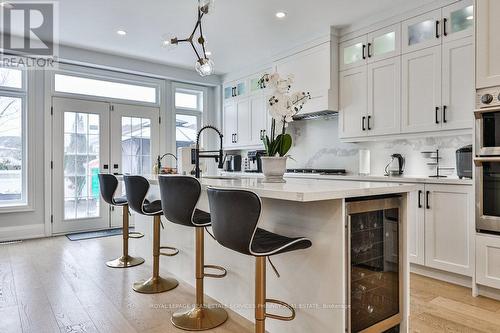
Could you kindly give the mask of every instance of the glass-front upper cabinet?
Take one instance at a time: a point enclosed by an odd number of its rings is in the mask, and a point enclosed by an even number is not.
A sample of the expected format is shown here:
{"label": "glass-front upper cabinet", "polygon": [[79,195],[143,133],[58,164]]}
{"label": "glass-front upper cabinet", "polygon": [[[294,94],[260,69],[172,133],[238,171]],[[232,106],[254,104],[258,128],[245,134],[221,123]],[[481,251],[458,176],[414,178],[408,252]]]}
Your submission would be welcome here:
{"label": "glass-front upper cabinet", "polygon": [[367,61],[367,36],[366,35],[347,41],[340,44],[340,70],[344,70],[352,68],[363,65],[366,65]]}
{"label": "glass-front upper cabinet", "polygon": [[368,35],[368,42],[366,51],[368,60],[369,63],[389,58],[400,55],[401,49],[401,26],[398,22],[398,24],[387,27],[373,32]]}
{"label": "glass-front upper cabinet", "polygon": [[225,86],[224,87],[223,91],[224,97],[225,100],[237,97],[246,94],[247,87],[246,89],[247,85],[245,81],[241,81],[239,82],[235,82],[229,83]]}
{"label": "glass-front upper cabinet", "polygon": [[402,41],[403,43],[402,48],[404,53],[418,50],[429,47],[440,45],[442,37],[441,14],[441,10],[439,9],[410,19],[403,22],[402,27]]}
{"label": "glass-front upper cabinet", "polygon": [[443,8],[443,34],[445,42],[449,40],[453,40],[460,39],[465,37],[472,36],[473,32],[475,14],[474,16],[474,8],[472,0],[464,0]]}

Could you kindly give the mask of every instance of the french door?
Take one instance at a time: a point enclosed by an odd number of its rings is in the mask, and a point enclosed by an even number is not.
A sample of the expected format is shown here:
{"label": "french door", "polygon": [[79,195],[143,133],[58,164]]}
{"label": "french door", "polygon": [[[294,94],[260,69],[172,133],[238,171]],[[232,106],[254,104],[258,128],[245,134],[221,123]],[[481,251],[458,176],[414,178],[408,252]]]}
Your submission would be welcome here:
{"label": "french door", "polygon": [[[109,103],[75,99],[53,97],[53,129],[52,148],[53,154],[52,197],[53,233],[57,234],[79,231],[103,229],[121,225],[121,210],[113,210],[101,199],[98,178],[99,172],[120,174],[124,173],[137,174],[151,174],[154,161],[159,151],[159,108]],[[121,186],[116,195],[122,193]]]}

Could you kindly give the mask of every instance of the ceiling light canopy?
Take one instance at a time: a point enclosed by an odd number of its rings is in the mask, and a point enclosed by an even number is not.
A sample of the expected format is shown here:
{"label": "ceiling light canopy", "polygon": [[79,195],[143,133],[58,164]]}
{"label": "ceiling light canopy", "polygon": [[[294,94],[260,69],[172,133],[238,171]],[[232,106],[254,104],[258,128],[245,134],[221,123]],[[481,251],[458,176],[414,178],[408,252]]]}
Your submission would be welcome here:
{"label": "ceiling light canopy", "polygon": [[195,24],[195,26],[190,36],[184,39],[180,39],[176,37],[170,38],[163,38],[162,46],[169,49],[176,47],[180,43],[186,42],[190,44],[197,58],[195,65],[196,71],[202,76],[208,76],[214,73],[214,62],[207,57],[211,55],[211,52],[206,51],[206,41],[203,34],[202,23],[203,17],[213,11],[214,0],[198,0],[198,18]]}
{"label": "ceiling light canopy", "polygon": [[280,19],[281,19],[285,18],[287,14],[285,12],[281,11],[280,11],[276,13],[275,16]]}
{"label": "ceiling light canopy", "polygon": [[127,32],[124,30],[120,29],[116,31],[117,34],[121,36],[123,36],[127,35]]}

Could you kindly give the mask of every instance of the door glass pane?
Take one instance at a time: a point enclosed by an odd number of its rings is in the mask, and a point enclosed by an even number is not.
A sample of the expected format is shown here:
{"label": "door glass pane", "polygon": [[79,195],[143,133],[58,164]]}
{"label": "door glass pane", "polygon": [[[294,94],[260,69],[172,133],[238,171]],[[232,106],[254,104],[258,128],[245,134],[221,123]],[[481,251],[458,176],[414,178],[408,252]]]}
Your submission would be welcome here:
{"label": "door glass pane", "polygon": [[224,90],[224,98],[227,99],[234,97],[232,95],[232,88],[234,87],[225,87]]}
{"label": "door glass pane", "polygon": [[245,94],[246,90],[246,86],[245,83],[238,83],[237,86],[237,94],[238,96],[241,95]]}
{"label": "door glass pane", "polygon": [[196,137],[198,129],[198,118],[197,116],[177,114],[176,117],[176,148],[183,147],[188,147],[196,143]]}
{"label": "door glass pane", "polygon": [[456,11],[451,12],[450,19],[451,20],[450,27],[450,32],[453,33],[461,31],[466,30],[473,27],[474,21],[474,10],[472,5],[467,7],[466,7]]}
{"label": "door glass pane", "polygon": [[151,120],[147,118],[131,117],[121,117],[122,139],[121,143],[122,151],[122,173],[127,174],[139,175],[150,174],[152,171],[151,152]]}
{"label": "door glass pane", "polygon": [[396,34],[395,32],[391,32],[374,38],[373,43],[373,55],[379,55],[395,51],[396,45]]}
{"label": "door glass pane", "polygon": [[251,79],[250,84],[250,88],[251,92],[257,91],[262,89],[259,83],[260,80],[260,76],[259,78],[255,78]]}
{"label": "door glass pane", "polygon": [[100,141],[99,115],[94,114],[71,112],[64,112],[64,119],[64,218],[65,220],[90,218],[99,217],[100,193],[98,180],[99,166]]}
{"label": "door glass pane", "polygon": [[426,21],[417,23],[412,25],[408,27],[408,37],[409,35],[408,45],[413,45],[417,44],[436,38],[436,34],[435,23],[433,20],[428,20]]}
{"label": "door glass pane", "polygon": [[0,206],[5,205],[10,205],[24,202],[25,199],[23,193],[24,186],[23,181],[24,167],[23,163],[24,159],[23,128],[23,104],[21,98],[0,96]]}
{"label": "door glass pane", "polygon": [[354,45],[344,48],[344,64],[349,65],[347,64],[352,64],[362,60],[363,54],[363,43],[359,43]]}
{"label": "door glass pane", "polygon": [[500,217],[500,205],[498,204],[500,201],[500,163],[483,163],[483,214],[487,216]]}

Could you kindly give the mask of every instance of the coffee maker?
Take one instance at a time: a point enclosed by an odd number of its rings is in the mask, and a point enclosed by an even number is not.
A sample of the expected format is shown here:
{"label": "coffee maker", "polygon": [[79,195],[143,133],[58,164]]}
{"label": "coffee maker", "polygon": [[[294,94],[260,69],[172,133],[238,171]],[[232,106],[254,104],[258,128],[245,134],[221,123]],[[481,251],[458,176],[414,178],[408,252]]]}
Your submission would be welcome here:
{"label": "coffee maker", "polygon": [[227,156],[226,154],[226,159],[224,167],[224,171],[233,172],[239,172],[241,171],[242,159],[241,155],[237,155],[229,154]]}
{"label": "coffee maker", "polygon": [[244,172],[257,173],[262,173],[262,161],[260,157],[265,156],[266,152],[263,150],[257,150],[255,151],[249,151],[247,154],[248,164],[247,168]]}

